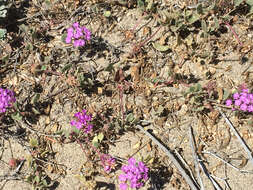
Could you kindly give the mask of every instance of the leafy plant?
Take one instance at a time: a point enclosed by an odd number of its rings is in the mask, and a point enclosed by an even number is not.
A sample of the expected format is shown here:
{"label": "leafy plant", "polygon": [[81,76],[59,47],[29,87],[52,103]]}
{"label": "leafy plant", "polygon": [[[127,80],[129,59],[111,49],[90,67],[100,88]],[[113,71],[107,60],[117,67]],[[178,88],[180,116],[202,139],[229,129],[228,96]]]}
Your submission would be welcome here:
{"label": "leafy plant", "polygon": [[[7,8],[8,8],[5,0],[0,0],[0,19],[3,18],[5,18],[7,15]],[[0,40],[4,39],[6,35],[7,31],[6,29],[0,28]]]}
{"label": "leafy plant", "polygon": [[26,176],[26,181],[32,185],[32,188],[33,190],[38,189],[46,189],[50,186],[49,185],[47,181],[47,177],[49,177],[43,172],[42,171],[40,166],[39,166],[34,158],[30,156],[27,160],[28,162],[28,164],[31,170],[31,172],[30,174]]}
{"label": "leafy plant", "polygon": [[192,105],[193,108],[191,109],[194,111],[202,111],[206,108],[205,105],[205,99],[208,98],[208,93],[205,91],[204,90],[200,84],[196,84],[195,86],[191,86],[186,92],[184,95],[188,100],[189,104]]}
{"label": "leafy plant", "polygon": [[234,3],[236,7],[243,3],[244,2],[250,6],[249,13],[250,14],[252,14],[253,12],[253,0],[245,0],[247,1],[243,0],[234,0]]}
{"label": "leafy plant", "polygon": [[4,0],[0,0],[0,18],[5,18],[7,14],[7,8],[6,1]]}

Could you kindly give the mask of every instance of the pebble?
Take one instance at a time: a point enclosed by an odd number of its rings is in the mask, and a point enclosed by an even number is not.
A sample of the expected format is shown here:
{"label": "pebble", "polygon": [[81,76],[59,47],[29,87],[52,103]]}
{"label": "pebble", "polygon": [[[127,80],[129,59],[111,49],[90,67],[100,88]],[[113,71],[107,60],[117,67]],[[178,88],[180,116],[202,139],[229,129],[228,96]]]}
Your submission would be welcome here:
{"label": "pebble", "polygon": [[181,109],[178,111],[178,115],[181,116],[187,115],[186,114],[188,110],[188,108],[186,104],[184,104],[185,105],[182,105]]}
{"label": "pebble", "polygon": [[135,96],[135,101],[137,106],[148,106],[148,102],[145,98],[144,96],[137,96],[136,98]]}

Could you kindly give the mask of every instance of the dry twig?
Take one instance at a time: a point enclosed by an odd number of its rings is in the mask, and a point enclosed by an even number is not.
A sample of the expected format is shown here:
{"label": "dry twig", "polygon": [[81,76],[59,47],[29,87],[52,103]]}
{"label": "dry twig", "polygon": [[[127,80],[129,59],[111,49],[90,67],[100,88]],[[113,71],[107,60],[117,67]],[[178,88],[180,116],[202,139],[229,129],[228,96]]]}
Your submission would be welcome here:
{"label": "dry twig", "polygon": [[164,151],[175,166],[179,171],[186,181],[192,190],[199,190],[199,188],[197,184],[194,181],[187,173],[183,167],[178,161],[177,159],[170,150],[163,145],[151,134],[147,131],[143,129],[144,128],[139,125],[137,125],[137,129],[138,128],[142,131],[159,147]]}
{"label": "dry twig", "polygon": [[213,156],[229,166],[234,169],[242,173],[249,173],[253,174],[253,171],[241,170],[235,166],[221,158],[221,157],[212,152],[206,151],[202,151],[203,154],[209,154]]}
{"label": "dry twig", "polygon": [[204,190],[204,187],[202,179],[200,175],[199,164],[200,164],[199,161],[200,160],[198,154],[196,152],[196,145],[195,141],[193,137],[193,130],[191,126],[190,125],[189,130],[190,142],[194,158],[194,161],[195,167],[198,177],[200,184],[201,190]]}
{"label": "dry twig", "polygon": [[241,137],[240,135],[235,128],[231,122],[219,107],[218,106],[218,110],[222,116],[225,120],[228,125],[233,132],[237,138],[238,140],[241,144],[248,156],[249,162],[250,160],[253,165],[253,159],[252,152],[248,146],[245,142]]}
{"label": "dry twig", "polygon": [[[218,190],[222,190],[222,189],[219,184],[218,184],[208,172],[208,171],[203,162],[199,157],[197,153],[195,152],[196,148],[195,150],[195,144],[193,136],[193,131],[191,125],[190,127],[190,133],[189,131],[190,135],[189,133],[190,137],[191,142],[192,141],[191,145],[192,143],[192,147],[194,150],[195,154],[197,158],[197,162],[199,163],[201,169],[212,183],[214,187]],[[203,189],[203,186],[202,187]]]}

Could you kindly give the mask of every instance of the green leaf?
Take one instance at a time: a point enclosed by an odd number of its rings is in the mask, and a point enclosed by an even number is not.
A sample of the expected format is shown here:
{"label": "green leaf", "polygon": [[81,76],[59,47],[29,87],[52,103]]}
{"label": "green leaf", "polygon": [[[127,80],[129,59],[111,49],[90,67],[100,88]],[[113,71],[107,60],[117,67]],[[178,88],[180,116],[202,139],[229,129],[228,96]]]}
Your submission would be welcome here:
{"label": "green leaf", "polygon": [[41,68],[42,71],[45,71],[47,69],[47,65],[42,65]]}
{"label": "green leaf", "polygon": [[27,43],[25,47],[26,50],[28,50],[32,51],[33,49],[33,45],[31,43]]}
{"label": "green leaf", "polygon": [[26,24],[21,24],[19,27],[20,29],[26,33],[28,33],[28,26],[24,25]]}
{"label": "green leaf", "polygon": [[37,93],[32,97],[31,101],[31,105],[32,103],[33,105],[38,102],[39,98],[40,98],[40,94],[38,93]]}
{"label": "green leaf", "polygon": [[196,9],[198,14],[203,14],[203,8],[202,3],[200,3],[198,4]]}
{"label": "green leaf", "polygon": [[143,9],[144,9],[145,3],[141,0],[137,0],[137,7]]}
{"label": "green leaf", "polygon": [[30,138],[29,145],[30,143],[31,147],[38,147],[38,140],[34,138]]}
{"label": "green leaf", "polygon": [[[5,56],[4,55],[1,59],[3,63],[4,61],[6,63],[9,59],[10,55],[9,54]],[[1,39],[1,38],[0,37],[0,39]]]}
{"label": "green leaf", "polygon": [[98,142],[98,136],[97,135],[95,136],[94,137],[92,141],[92,143],[97,142]]}
{"label": "green leaf", "polygon": [[6,29],[0,29],[0,40],[5,38],[7,31]]}
{"label": "green leaf", "polygon": [[135,118],[133,113],[129,113],[126,117],[126,121],[130,123],[134,121]]}
{"label": "green leaf", "polygon": [[192,24],[199,20],[200,19],[200,15],[196,13],[193,13],[190,17],[189,15],[188,21],[191,25]]}
{"label": "green leaf", "polygon": [[253,12],[253,0],[246,0],[246,2],[250,7],[249,14],[252,14]]}
{"label": "green leaf", "polygon": [[218,18],[215,16],[214,18],[215,26],[215,30],[219,29],[220,26]]}
{"label": "green leaf", "polygon": [[11,117],[12,119],[17,121],[21,121],[22,119],[22,115],[18,112],[14,113],[11,115]]}
{"label": "green leaf", "polygon": [[63,130],[63,133],[66,138],[69,138],[69,136],[71,132],[71,130]]}
{"label": "green leaf", "polygon": [[37,174],[37,177],[36,175],[34,179],[37,184],[39,184],[40,180],[40,178]]}
{"label": "green leaf", "polygon": [[199,84],[196,84],[195,88],[195,92],[201,91],[202,90],[202,86],[198,83]]}
{"label": "green leaf", "polygon": [[67,71],[72,67],[72,63],[66,65],[60,70],[63,72]]}
{"label": "green leaf", "polygon": [[99,147],[99,143],[95,141],[92,141],[93,146],[97,148]]}
{"label": "green leaf", "polygon": [[192,86],[189,88],[189,91],[190,93],[195,92],[195,88],[196,87]]}
{"label": "green leaf", "polygon": [[71,130],[75,133],[78,134],[80,133],[80,130],[75,127]]}
{"label": "green leaf", "polygon": [[4,18],[5,16],[6,18],[7,10],[5,5],[1,5],[0,8],[0,17]]}
{"label": "green leaf", "polygon": [[32,111],[36,114],[38,115],[42,113],[35,107],[32,107]]}
{"label": "green leaf", "polygon": [[103,142],[102,141],[104,138],[104,134],[103,133],[99,133],[97,137],[98,137],[99,142]]}
{"label": "green leaf", "polygon": [[46,180],[44,179],[43,178],[42,183],[44,186],[48,186],[48,184]]}
{"label": "green leaf", "polygon": [[110,17],[111,15],[111,11],[104,11],[104,16],[106,17]]}
{"label": "green leaf", "polygon": [[161,43],[155,42],[151,44],[153,45],[153,47],[157,50],[161,52],[164,52],[169,50],[169,46],[165,46],[160,44]]}
{"label": "green leaf", "polygon": [[244,0],[234,0],[234,5],[237,6],[241,4]]}
{"label": "green leaf", "polygon": [[147,10],[151,10],[153,7],[153,0],[146,0],[147,4],[148,3],[146,8]]}
{"label": "green leaf", "polygon": [[196,111],[202,111],[206,108],[203,106],[201,106],[197,108],[194,108],[191,110]]}
{"label": "green leaf", "polygon": [[202,29],[206,34],[208,32],[207,25],[204,19],[203,21],[202,19],[201,24]]}
{"label": "green leaf", "polygon": [[67,33],[64,33],[61,37],[61,41],[65,43],[66,43],[65,40],[67,36]]}
{"label": "green leaf", "polygon": [[224,90],[223,96],[223,100],[225,100],[230,96],[230,92],[228,90]]}

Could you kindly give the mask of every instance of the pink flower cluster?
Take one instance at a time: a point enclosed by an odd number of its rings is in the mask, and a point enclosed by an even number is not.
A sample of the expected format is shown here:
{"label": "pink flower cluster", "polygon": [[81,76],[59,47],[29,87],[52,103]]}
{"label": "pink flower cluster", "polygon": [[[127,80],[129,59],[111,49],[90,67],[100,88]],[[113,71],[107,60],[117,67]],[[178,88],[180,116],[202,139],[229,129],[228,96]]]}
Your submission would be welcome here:
{"label": "pink flower cluster", "polygon": [[100,157],[100,159],[104,168],[104,170],[106,173],[110,173],[113,168],[114,170],[115,164],[115,159],[109,155],[107,154],[102,154]]}
{"label": "pink flower cluster", "polygon": [[120,189],[122,190],[126,190],[128,187],[127,181],[131,182],[130,183],[130,188],[135,188],[137,189],[143,186],[145,181],[147,181],[148,177],[148,169],[144,164],[143,162],[138,162],[138,165],[134,158],[130,158],[128,161],[128,165],[126,165],[122,166],[121,170],[125,173],[120,175],[119,176],[119,180],[123,183],[120,183]]}
{"label": "pink flower cluster", "polygon": [[84,46],[86,41],[89,41],[91,38],[91,32],[87,28],[83,26],[84,27],[79,26],[79,24],[80,23],[76,22],[72,25],[74,27],[69,27],[67,30],[67,36],[65,40],[66,44],[67,42],[68,44],[73,42],[74,47]]}
{"label": "pink flower cluster", "polygon": [[0,88],[0,113],[2,113],[6,112],[7,108],[12,106],[13,104],[16,100],[14,96],[14,92],[8,89],[4,89]]}
{"label": "pink flower cluster", "polygon": [[230,99],[226,100],[226,106],[233,106],[232,109],[233,110],[239,109],[239,110],[247,112],[253,112],[253,93],[249,93],[249,90],[247,89],[242,89],[240,93],[234,93],[233,95],[233,99]]}
{"label": "pink flower cluster", "polygon": [[83,112],[78,112],[73,115],[77,118],[77,121],[73,120],[70,123],[71,125],[76,127],[79,130],[83,128],[84,127],[85,127],[84,131],[85,133],[89,133],[92,129],[93,127],[94,126],[88,123],[89,122],[90,122],[92,118],[92,116],[91,115],[87,115],[86,112],[87,112],[84,108],[84,110],[81,111]]}

